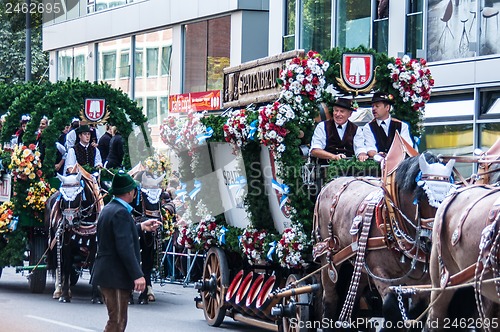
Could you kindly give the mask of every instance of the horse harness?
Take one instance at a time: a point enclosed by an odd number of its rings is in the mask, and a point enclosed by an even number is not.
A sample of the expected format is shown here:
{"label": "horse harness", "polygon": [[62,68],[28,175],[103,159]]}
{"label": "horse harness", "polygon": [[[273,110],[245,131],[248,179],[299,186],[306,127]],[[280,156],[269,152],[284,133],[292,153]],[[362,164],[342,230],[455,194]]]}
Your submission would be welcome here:
{"label": "horse harness", "polygon": [[493,257],[498,255],[500,244],[499,236],[500,220],[500,198],[497,199],[490,209],[488,216],[487,225],[483,230],[480,245],[480,252],[477,263],[475,263],[453,275],[450,275],[442,256],[442,250],[441,235],[445,216],[448,209],[458,194],[474,188],[492,188],[472,201],[465,209],[461,216],[458,224],[452,234],[451,240],[451,244],[456,247],[459,243],[462,235],[462,228],[468,216],[475,206],[483,199],[500,191],[500,187],[494,187],[486,185],[476,185],[461,188],[454,193],[446,202],[442,213],[435,223],[437,238],[433,240],[436,241],[440,273],[440,284],[441,288],[452,286],[459,285],[474,279],[479,283],[480,278],[480,274],[484,274],[486,269],[498,269],[497,263],[500,259],[500,257]]}

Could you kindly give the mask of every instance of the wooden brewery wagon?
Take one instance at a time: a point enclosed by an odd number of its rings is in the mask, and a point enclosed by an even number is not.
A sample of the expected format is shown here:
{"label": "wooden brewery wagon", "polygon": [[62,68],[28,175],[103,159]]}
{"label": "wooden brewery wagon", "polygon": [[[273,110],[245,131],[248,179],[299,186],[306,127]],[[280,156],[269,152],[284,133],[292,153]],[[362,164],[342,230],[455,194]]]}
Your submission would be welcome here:
{"label": "wooden brewery wagon", "polygon": [[[0,238],[2,250],[9,251],[9,256],[17,256],[16,260],[16,273],[23,273],[27,272],[27,278],[30,291],[34,293],[42,293],[45,289],[47,276],[45,256],[48,244],[47,241],[47,234],[43,220],[43,213],[37,217],[31,215],[24,210],[18,211],[2,211],[2,215],[11,214],[14,221],[9,225],[10,229],[4,231]],[[9,202],[15,194],[13,184],[13,174],[7,173],[1,176],[0,194],[0,202]],[[56,185],[57,179],[54,179],[48,182]],[[6,266],[0,266],[0,277],[2,269]],[[21,266],[17,264],[24,262]],[[11,265],[6,262],[7,266]]]}
{"label": "wooden brewery wagon", "polygon": [[[307,269],[300,271],[291,271],[282,267],[264,262],[258,262],[248,265],[239,255],[227,251],[220,247],[210,247],[205,256],[201,280],[194,285],[201,295],[195,299],[197,308],[203,309],[207,323],[212,326],[219,326],[226,316],[254,326],[276,331],[287,324],[292,317],[304,321],[309,321],[315,318],[315,298],[320,286],[316,279],[317,275],[312,275],[299,282],[296,288],[286,289],[290,283],[298,281],[306,274]],[[220,171],[221,175],[219,185],[220,198],[225,206],[225,218],[229,225],[245,228],[250,222],[243,205],[247,183],[238,180],[245,176],[242,160],[234,155],[231,145],[224,143],[210,143],[210,149],[215,169]],[[265,145],[260,147],[260,169],[264,175],[264,186],[268,199],[269,208],[276,230],[281,233],[290,225],[290,220],[280,206],[280,192],[272,187],[276,174],[269,150]]]}

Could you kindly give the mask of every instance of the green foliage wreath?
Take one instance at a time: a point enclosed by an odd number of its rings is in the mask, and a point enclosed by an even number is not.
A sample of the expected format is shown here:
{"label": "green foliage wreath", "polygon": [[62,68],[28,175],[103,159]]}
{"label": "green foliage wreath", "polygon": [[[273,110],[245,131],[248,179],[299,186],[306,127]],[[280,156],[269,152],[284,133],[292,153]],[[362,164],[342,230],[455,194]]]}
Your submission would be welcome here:
{"label": "green foliage wreath", "polygon": [[[394,88],[391,76],[391,71],[388,67],[389,64],[393,64],[397,61],[394,57],[389,57],[384,53],[379,53],[372,49],[361,46],[354,48],[333,48],[323,53],[323,58],[331,64],[325,75],[327,82],[333,85],[338,92],[343,92],[336,79],[336,78],[341,77],[340,68],[338,64],[342,64],[342,54],[347,53],[358,53],[373,54],[375,59],[375,64],[376,72],[375,77],[376,81],[374,89],[387,92],[395,97],[395,102],[393,106],[393,116],[407,123],[410,127],[410,133],[412,137],[421,135],[423,131],[422,122],[422,113],[414,110],[410,101],[405,102],[400,96],[399,91]],[[325,95],[325,99],[331,99],[332,96]]]}

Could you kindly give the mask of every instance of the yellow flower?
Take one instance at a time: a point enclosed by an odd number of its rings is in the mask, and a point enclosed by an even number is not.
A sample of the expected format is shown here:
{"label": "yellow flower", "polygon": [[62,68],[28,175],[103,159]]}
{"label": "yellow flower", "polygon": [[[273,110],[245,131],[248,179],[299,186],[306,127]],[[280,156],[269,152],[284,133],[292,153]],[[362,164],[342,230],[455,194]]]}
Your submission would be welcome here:
{"label": "yellow flower", "polygon": [[35,179],[36,175],[34,173],[30,173],[28,176],[29,179],[31,180]]}

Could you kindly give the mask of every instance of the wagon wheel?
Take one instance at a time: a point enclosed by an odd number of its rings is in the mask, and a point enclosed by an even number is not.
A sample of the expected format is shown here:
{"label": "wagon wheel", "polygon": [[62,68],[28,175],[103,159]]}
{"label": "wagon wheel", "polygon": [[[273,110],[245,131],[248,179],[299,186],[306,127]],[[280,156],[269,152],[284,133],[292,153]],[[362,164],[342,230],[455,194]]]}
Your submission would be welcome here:
{"label": "wagon wheel", "polygon": [[[44,254],[47,247],[47,240],[46,236],[42,233],[35,233],[32,238],[30,242],[29,263],[32,267],[33,266],[39,263],[40,259]],[[38,267],[29,274],[28,280],[30,291],[33,293],[42,293],[45,289],[47,272],[45,267]],[[43,265],[43,260],[42,262],[38,265]]]}
{"label": "wagon wheel", "polygon": [[206,286],[202,291],[202,298],[204,315],[207,322],[210,326],[218,327],[224,319],[226,313],[225,300],[225,294],[229,284],[229,273],[226,256],[223,250],[216,247],[211,247],[206,256],[203,269],[203,281]]}
{"label": "wagon wheel", "polygon": [[[281,330],[284,332],[299,332],[316,331],[316,329],[306,327],[307,324],[301,324],[298,322],[307,322],[311,321],[310,312],[310,305],[309,305],[312,294],[307,293],[283,298],[283,307],[290,309],[286,311],[290,314],[288,314],[283,316],[282,321],[282,326]],[[287,277],[286,286],[300,279],[299,275],[292,274]],[[295,286],[305,286],[305,282],[300,282]]]}

